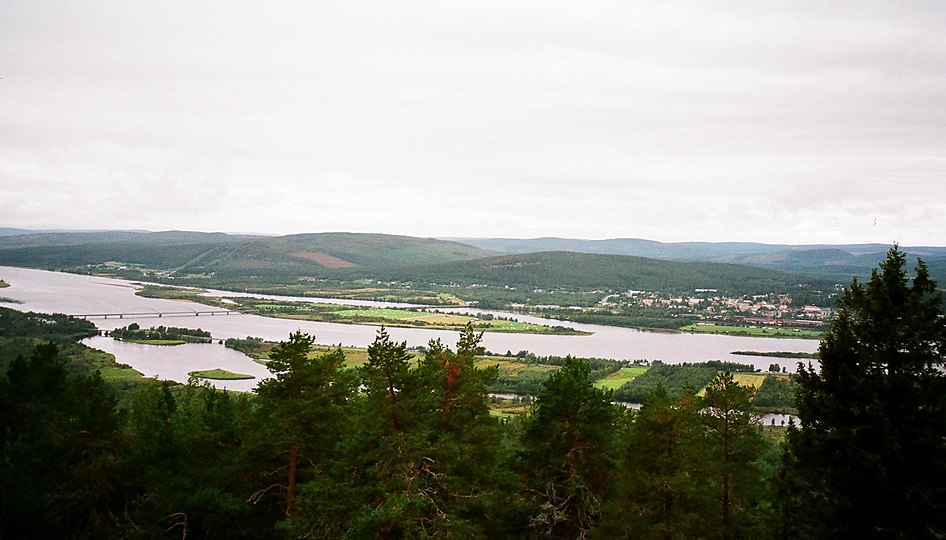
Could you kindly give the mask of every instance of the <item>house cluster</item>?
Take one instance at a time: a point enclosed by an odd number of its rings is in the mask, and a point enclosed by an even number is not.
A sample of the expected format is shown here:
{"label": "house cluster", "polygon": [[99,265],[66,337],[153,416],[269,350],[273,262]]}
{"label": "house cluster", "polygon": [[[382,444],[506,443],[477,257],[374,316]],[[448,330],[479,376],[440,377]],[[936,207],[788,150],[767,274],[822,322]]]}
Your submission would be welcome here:
{"label": "house cluster", "polygon": [[636,308],[668,310],[679,316],[701,320],[730,321],[753,325],[821,326],[834,317],[835,313],[833,309],[810,305],[795,306],[791,295],[775,293],[760,295],[726,296],[713,289],[697,289],[690,295],[672,295],[642,291],[630,291],[608,295],[600,301],[600,309],[618,312]]}

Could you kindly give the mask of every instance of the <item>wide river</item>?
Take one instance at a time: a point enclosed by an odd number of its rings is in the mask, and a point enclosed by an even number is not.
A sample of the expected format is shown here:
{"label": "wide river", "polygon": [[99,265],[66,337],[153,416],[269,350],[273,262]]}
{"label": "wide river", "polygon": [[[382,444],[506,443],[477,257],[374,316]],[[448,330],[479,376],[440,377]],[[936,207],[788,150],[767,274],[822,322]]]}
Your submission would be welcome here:
{"label": "wide river", "polygon": [[[285,340],[291,332],[298,330],[314,335],[318,343],[362,347],[369,345],[377,335],[378,327],[269,318],[251,315],[237,314],[224,316],[136,317],[98,319],[92,320],[101,330],[109,330],[136,322],[145,327],[161,325],[204,329],[212,333],[216,344],[157,347],[125,343],[102,337],[91,338],[85,343],[115,355],[120,362],[130,365],[150,377],[186,381],[188,372],[216,367],[257,376],[257,380],[231,381],[215,385],[236,390],[250,390],[269,372],[241,354],[218,345],[215,341],[233,337],[253,336],[275,341]],[[566,325],[593,334],[581,336],[485,333],[481,344],[491,351],[500,354],[525,350],[541,355],[594,357],[624,360],[661,360],[667,363],[696,362],[714,359],[749,363],[765,371],[773,363],[793,371],[799,360],[756,356],[731,355],[733,351],[788,352],[815,352],[818,346],[818,340],[759,338],[698,334],[649,332],[617,327],[569,323],[504,312],[491,312],[529,322],[553,325]],[[191,311],[199,309],[218,309],[188,302],[136,297],[137,283],[114,279],[0,266],[0,277],[12,286],[0,290],[0,296],[20,302],[0,304],[17,310],[78,315],[105,313],[150,313]],[[455,346],[458,334],[451,331],[408,328],[388,328],[392,339],[416,346],[438,338],[451,347]],[[346,300],[312,299],[321,302],[353,303]],[[369,305],[400,305],[374,302]]]}

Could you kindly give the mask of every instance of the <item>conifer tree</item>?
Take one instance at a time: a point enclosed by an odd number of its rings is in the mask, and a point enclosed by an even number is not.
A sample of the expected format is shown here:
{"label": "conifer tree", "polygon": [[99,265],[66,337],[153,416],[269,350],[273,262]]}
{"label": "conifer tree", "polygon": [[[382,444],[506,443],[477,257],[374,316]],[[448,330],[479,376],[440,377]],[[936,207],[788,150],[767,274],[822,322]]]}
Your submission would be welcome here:
{"label": "conifer tree", "polygon": [[717,518],[707,518],[707,533],[719,532],[720,539],[760,537],[758,517],[764,512],[762,475],[754,462],[761,454],[765,446],[757,416],[751,407],[756,389],[736,383],[732,374],[728,372],[720,372],[707,386],[702,400],[701,417],[706,433],[706,442],[708,454],[707,471],[713,478],[713,487],[716,494],[714,507]]}
{"label": "conifer tree", "polygon": [[602,525],[595,531],[598,538],[680,539],[701,537],[706,528],[711,507],[712,492],[707,467],[708,453],[699,411],[699,399],[691,387],[672,399],[662,386],[649,394],[627,430],[618,477],[608,502]]}
{"label": "conifer tree", "polygon": [[308,356],[315,338],[301,332],[296,332],[272,349],[267,367],[275,376],[261,382],[257,389],[257,416],[260,420],[258,442],[264,448],[273,448],[273,454],[279,466],[270,470],[275,482],[263,487],[252,496],[250,500],[255,500],[276,487],[285,494],[285,516],[291,520],[296,514],[296,495],[299,484],[327,471],[338,443],[350,425],[349,410],[355,387],[355,377],[350,371],[343,369],[345,357],[340,349],[314,358]]}
{"label": "conifer tree", "polygon": [[786,520],[783,529],[787,537],[858,538],[941,538],[946,536],[946,379],[942,357],[946,351],[946,321],[942,313],[942,298],[922,261],[918,261],[912,280],[905,271],[906,257],[895,245],[865,286],[855,280],[838,302],[839,313],[820,345],[820,370],[811,366],[799,368],[796,400],[801,426],[789,430],[787,450],[780,475],[780,503]]}
{"label": "conifer tree", "polygon": [[615,429],[620,413],[611,402],[610,392],[595,388],[590,379],[591,368],[582,361],[568,357],[560,370],[552,374],[543,385],[543,389],[536,400],[533,412],[526,422],[522,438],[523,450],[519,464],[523,492],[531,511],[529,526],[539,535],[554,538],[586,538],[600,519],[602,500],[608,490],[615,466]]}
{"label": "conifer tree", "polygon": [[97,373],[90,376],[68,372],[58,347],[52,343],[40,343],[28,357],[19,357],[11,363],[5,374],[0,373],[0,538],[35,538],[106,537],[115,535],[114,520],[110,512],[120,481],[115,470],[118,418],[115,412],[116,401]]}
{"label": "conifer tree", "polygon": [[423,358],[414,369],[404,343],[393,343],[383,328],[369,350],[369,360],[363,367],[365,394],[361,458],[366,478],[368,511],[355,521],[353,534],[371,534],[395,537],[450,536],[468,538],[483,536],[490,475],[494,473],[495,455],[499,434],[496,422],[490,415],[487,400],[487,385],[495,376],[496,369],[480,370],[474,364],[480,338],[469,326],[461,335],[456,353],[438,341],[431,341]]}

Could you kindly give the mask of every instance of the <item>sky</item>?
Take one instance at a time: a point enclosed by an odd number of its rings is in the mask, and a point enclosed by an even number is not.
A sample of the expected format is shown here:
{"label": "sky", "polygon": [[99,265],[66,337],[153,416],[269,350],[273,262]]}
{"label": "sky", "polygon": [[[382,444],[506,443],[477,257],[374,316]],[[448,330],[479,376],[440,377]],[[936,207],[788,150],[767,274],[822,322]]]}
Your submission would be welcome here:
{"label": "sky", "polygon": [[0,228],[189,230],[280,234],[335,231],[374,232],[427,237],[500,237],[643,238],[662,241],[746,241],[795,244],[876,242],[946,246],[946,2],[704,1],[251,2],[5,1],[0,2]]}

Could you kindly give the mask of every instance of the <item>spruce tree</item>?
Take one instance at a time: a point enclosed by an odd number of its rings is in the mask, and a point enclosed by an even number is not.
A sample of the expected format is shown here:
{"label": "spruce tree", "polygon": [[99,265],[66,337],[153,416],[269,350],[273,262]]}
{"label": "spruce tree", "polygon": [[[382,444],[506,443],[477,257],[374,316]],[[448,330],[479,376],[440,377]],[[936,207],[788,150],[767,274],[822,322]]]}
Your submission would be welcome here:
{"label": "spruce tree", "polygon": [[783,529],[786,537],[861,538],[941,538],[946,536],[946,380],[943,357],[946,347],[946,323],[942,311],[942,296],[920,260],[911,279],[905,271],[906,257],[895,245],[865,286],[855,280],[838,302],[839,313],[820,345],[820,368],[800,367],[796,399],[801,424],[799,429],[789,429],[787,449],[780,478],[780,500],[785,518]]}

